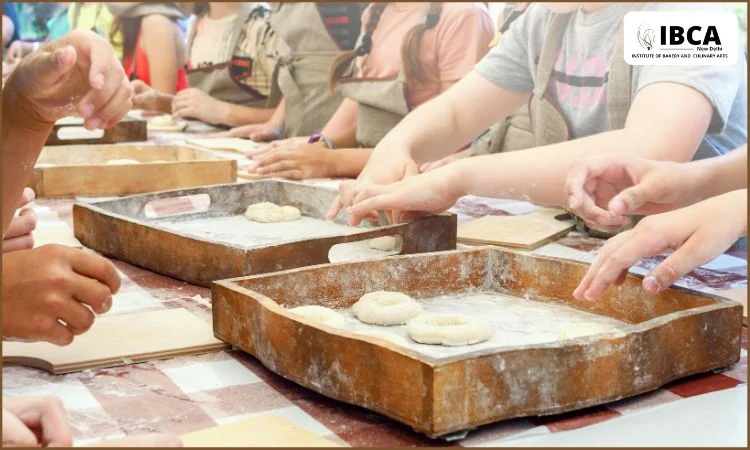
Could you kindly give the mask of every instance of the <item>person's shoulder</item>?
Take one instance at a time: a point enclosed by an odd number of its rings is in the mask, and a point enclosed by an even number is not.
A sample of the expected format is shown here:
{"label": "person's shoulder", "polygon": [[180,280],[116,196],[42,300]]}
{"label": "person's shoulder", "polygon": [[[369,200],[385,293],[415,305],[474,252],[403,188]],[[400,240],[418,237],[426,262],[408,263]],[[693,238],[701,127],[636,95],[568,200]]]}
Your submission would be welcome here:
{"label": "person's shoulder", "polygon": [[477,2],[446,2],[442,4],[442,10],[441,15],[446,18],[461,17],[481,15],[485,15],[490,16],[490,13],[488,9],[483,3]]}

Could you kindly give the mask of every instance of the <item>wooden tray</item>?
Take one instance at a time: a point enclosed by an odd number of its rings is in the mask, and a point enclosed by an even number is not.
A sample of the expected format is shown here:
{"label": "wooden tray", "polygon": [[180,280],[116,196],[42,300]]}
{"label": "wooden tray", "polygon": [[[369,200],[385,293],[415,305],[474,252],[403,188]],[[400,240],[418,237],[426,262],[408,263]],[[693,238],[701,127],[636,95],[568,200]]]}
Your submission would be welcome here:
{"label": "wooden tray", "polygon": [[[222,185],[141,195],[90,204],[75,204],[73,208],[74,235],[86,246],[104,254],[177,279],[208,287],[212,281],[253,274],[266,273],[329,262],[329,251],[338,244],[359,242],[364,246],[371,238],[400,235],[402,243],[399,253],[406,254],[456,249],[456,216],[451,214],[422,218],[409,223],[380,227],[364,226],[348,229],[344,215],[340,214],[334,224],[326,223],[325,215],[337,194],[335,190],[298,183],[275,180],[265,180],[256,182]],[[244,232],[252,240],[256,229],[251,227],[263,226],[262,230],[284,230],[284,224],[255,224],[241,216],[249,204],[266,201],[299,207],[306,219],[330,227],[346,228],[345,233],[338,230],[321,235],[303,228],[293,237],[283,235],[259,244],[246,243],[234,237],[229,240],[176,230],[173,224],[208,223],[215,224],[228,219],[237,220],[221,232]],[[211,201],[208,211],[181,216],[185,220],[166,226],[174,218],[148,219],[144,207],[151,201],[207,193]]]}
{"label": "wooden tray", "polygon": [[[130,144],[80,145],[44,147],[28,184],[36,193],[37,197],[94,196],[113,196],[232,182],[236,180],[236,161],[220,157],[209,151],[193,147],[176,145]],[[140,164],[106,165],[107,160],[130,159],[140,161]]]}
{"label": "wooden tray", "polygon": [[[214,331],[217,337],[257,357],[269,370],[326,396],[376,411],[435,438],[504,419],[553,414],[592,406],[653,390],[676,378],[730,366],[739,360],[743,307],[724,298],[683,289],[668,289],[655,298],[643,294],[640,279],[631,275],[621,287],[609,289],[597,302],[576,301],[571,294],[588,267],[584,264],[487,247],[477,249],[407,256],[342,264],[332,264],[215,282],[212,289]],[[404,292],[418,299],[448,296],[421,302],[427,311],[442,305],[443,310],[461,312],[469,306],[473,314],[491,318],[497,339],[474,346],[448,348],[417,344],[406,337],[404,327],[379,327],[383,331],[367,334],[370,328],[354,319],[348,309],[362,294],[380,289]],[[338,310],[347,322],[338,328],[307,322],[285,309],[313,303]],[[570,314],[584,315],[592,321],[621,321],[600,333],[541,339],[545,332],[556,334],[554,327],[587,327],[568,318]],[[489,312],[470,296],[487,295],[518,297],[503,303],[486,302],[498,311]],[[536,314],[522,314],[520,308],[532,308]],[[506,324],[499,330],[496,320]]]}
{"label": "wooden tray", "polygon": [[[143,120],[138,120],[131,118],[126,118],[122,120],[114,126],[106,130],[102,130],[103,134],[101,137],[75,137],[81,134],[84,136],[93,134],[87,130],[83,129],[83,119],[79,117],[67,117],[55,123],[45,144],[46,146],[62,145],[95,144],[111,144],[125,142],[145,141],[148,139],[147,132],[147,122]],[[82,133],[76,133],[80,129]]]}

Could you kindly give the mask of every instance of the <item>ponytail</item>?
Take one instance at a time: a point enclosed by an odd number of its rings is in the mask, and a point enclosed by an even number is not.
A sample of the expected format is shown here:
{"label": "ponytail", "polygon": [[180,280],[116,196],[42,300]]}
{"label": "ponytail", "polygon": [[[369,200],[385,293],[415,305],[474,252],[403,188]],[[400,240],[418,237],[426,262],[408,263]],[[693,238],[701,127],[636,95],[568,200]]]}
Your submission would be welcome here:
{"label": "ponytail", "polygon": [[365,56],[372,50],[372,36],[377,26],[384,11],[389,3],[371,3],[372,7],[370,16],[366,25],[364,34],[358,47],[351,51],[344,52],[333,61],[329,75],[329,88],[333,93],[336,83],[340,80],[344,73],[350,66],[352,62],[356,57]]}
{"label": "ponytail", "polygon": [[406,35],[404,38],[401,50],[403,68],[406,76],[406,80],[414,80],[423,83],[431,81],[421,65],[420,54],[421,42],[425,31],[434,28],[439,23],[442,10],[442,3],[436,2],[432,2],[428,9],[425,22],[414,26]]}

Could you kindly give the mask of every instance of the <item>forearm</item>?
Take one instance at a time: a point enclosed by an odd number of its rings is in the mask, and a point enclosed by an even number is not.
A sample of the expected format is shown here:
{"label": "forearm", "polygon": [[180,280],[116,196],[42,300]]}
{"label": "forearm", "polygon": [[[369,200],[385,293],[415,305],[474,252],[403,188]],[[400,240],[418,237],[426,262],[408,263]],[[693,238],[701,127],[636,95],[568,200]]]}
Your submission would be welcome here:
{"label": "forearm", "polygon": [[356,149],[358,145],[356,138],[356,127],[354,127],[346,130],[337,134],[330,136],[327,135],[325,136],[331,140],[334,149]]}
{"label": "forearm", "polygon": [[223,122],[226,125],[235,126],[255,124],[268,122],[273,116],[276,108],[256,108],[223,102],[228,106],[226,116]]}
{"label": "forearm", "polygon": [[358,103],[352,99],[344,98],[336,111],[323,128],[320,133],[328,137],[340,134],[352,128],[356,128],[357,118]]}
{"label": "forearm", "polygon": [[332,173],[332,177],[337,178],[356,178],[364,168],[372,153],[372,149],[353,148],[331,149],[331,154],[333,158],[331,167],[333,168]]}
{"label": "forearm", "polygon": [[720,157],[711,158],[690,163],[691,168],[697,174],[699,181],[692,187],[698,200],[702,200],[736,190],[747,188],[747,145],[744,146]]}
{"label": "forearm", "polygon": [[6,89],[3,93],[3,111],[2,124],[3,128],[2,151],[2,165],[3,193],[2,202],[3,219],[2,231],[4,236],[15,212],[15,206],[20,198],[27,181],[53,125],[52,123],[39,123],[26,118],[19,100],[15,99],[13,93]]}
{"label": "forearm", "polygon": [[284,131],[285,127],[285,98],[282,98],[277,106],[268,122],[268,124]]}
{"label": "forearm", "polygon": [[653,135],[647,137],[642,131],[623,129],[603,133],[557,144],[534,148],[522,151],[480,156],[458,161],[445,169],[457,172],[451,177],[461,185],[460,191],[466,194],[531,201],[542,204],[562,206],[567,204],[565,183],[569,172],[574,164],[586,157],[619,153],[645,157],[651,159],[683,162],[689,158],[690,151],[678,152],[666,145],[663,140]]}

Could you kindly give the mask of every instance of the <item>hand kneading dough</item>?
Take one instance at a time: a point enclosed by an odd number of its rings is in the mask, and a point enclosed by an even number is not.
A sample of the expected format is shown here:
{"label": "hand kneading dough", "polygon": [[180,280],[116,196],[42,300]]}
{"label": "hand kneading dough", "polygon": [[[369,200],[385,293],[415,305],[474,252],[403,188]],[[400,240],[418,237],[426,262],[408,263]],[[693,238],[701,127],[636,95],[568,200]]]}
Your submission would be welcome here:
{"label": "hand kneading dough", "polygon": [[341,327],[345,324],[345,320],[335,311],[331,309],[317,305],[306,305],[293,308],[288,310],[294,314],[312,321],[334,327]]}
{"label": "hand kneading dough", "polygon": [[385,236],[383,237],[375,238],[370,241],[370,248],[382,251],[393,251],[396,246],[396,240],[395,236]]}
{"label": "hand kneading dough", "polygon": [[244,216],[249,220],[264,223],[271,223],[298,220],[301,216],[301,211],[297,208],[290,206],[281,206],[268,202],[262,202],[248,206]]}
{"label": "hand kneading dough", "polygon": [[376,325],[400,325],[405,323],[413,317],[422,312],[422,308],[420,304],[407,295],[397,292],[377,291],[366,294],[360,298],[360,300],[352,306],[352,311],[357,318],[364,323]]}
{"label": "hand kneading dough", "polygon": [[484,319],[461,314],[428,313],[417,316],[408,323],[407,332],[414,341],[425,344],[437,344],[447,346],[458,346],[476,344],[488,340],[492,335],[492,328],[490,322]]}
{"label": "hand kneading dough", "polygon": [[114,159],[116,160],[111,160],[106,162],[107,165],[123,165],[136,164],[140,164],[140,161],[132,159]]}

